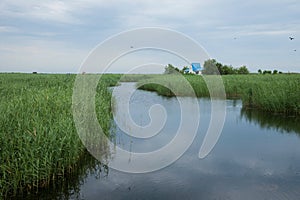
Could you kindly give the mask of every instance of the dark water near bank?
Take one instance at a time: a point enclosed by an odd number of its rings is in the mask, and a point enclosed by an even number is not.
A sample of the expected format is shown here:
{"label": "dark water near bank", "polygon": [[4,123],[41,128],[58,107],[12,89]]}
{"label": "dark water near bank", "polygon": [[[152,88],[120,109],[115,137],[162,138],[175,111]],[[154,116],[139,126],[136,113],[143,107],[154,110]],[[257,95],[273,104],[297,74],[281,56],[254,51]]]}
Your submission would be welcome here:
{"label": "dark water near bank", "polygon": [[[200,124],[198,133],[192,145],[181,158],[171,165],[158,171],[144,174],[132,174],[120,172],[112,169],[106,170],[99,163],[92,161],[83,164],[84,172],[76,176],[66,184],[64,192],[59,188],[39,193],[40,198],[45,199],[59,198],[64,199],[182,199],[228,200],[241,199],[246,200],[259,199],[300,199],[300,119],[293,117],[284,117],[280,115],[273,115],[242,109],[242,102],[238,100],[227,100],[226,119],[221,137],[212,152],[205,159],[199,159],[198,154],[210,120],[210,99],[199,99],[200,109]],[[120,129],[116,128],[116,144],[122,148],[137,152],[147,152],[160,148],[170,141],[178,128],[180,120],[180,109],[176,98],[167,98],[159,96],[155,93],[138,90],[131,99],[131,105],[130,110],[133,118],[137,124],[145,125],[149,123],[148,109],[154,104],[160,104],[165,107],[168,118],[165,126],[162,130],[163,134],[147,139],[134,139],[123,133]],[[116,101],[122,101],[121,97],[116,97]],[[118,107],[116,112],[121,111]]]}

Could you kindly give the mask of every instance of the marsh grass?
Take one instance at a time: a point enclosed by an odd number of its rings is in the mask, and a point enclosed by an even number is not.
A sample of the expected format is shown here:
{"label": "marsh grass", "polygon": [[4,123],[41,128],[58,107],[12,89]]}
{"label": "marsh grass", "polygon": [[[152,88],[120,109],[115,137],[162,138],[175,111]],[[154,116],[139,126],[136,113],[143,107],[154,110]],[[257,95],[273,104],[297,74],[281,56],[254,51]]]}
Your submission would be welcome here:
{"label": "marsh grass", "polygon": [[[12,196],[30,191],[36,192],[42,188],[48,187],[51,182],[66,178],[80,168],[80,161],[87,153],[76,131],[72,113],[72,94],[75,75],[19,74],[0,74],[0,139],[0,197]],[[244,110],[253,108],[270,112],[282,113],[286,115],[300,115],[300,75],[294,74],[281,74],[279,75],[232,75],[222,76],[227,98],[242,98]],[[186,88],[183,81],[172,75],[128,75],[123,77],[121,81],[138,81],[137,86],[141,89],[155,91],[160,95],[169,96],[190,96],[191,94]],[[121,76],[118,74],[102,75],[101,81],[96,88],[96,103],[97,119],[108,137],[111,129],[111,94],[106,87],[116,85]],[[209,92],[203,77],[187,75],[185,78],[193,88],[197,97],[210,97]],[[167,89],[171,85],[174,91]],[[161,85],[153,83],[163,83],[166,87]]]}
{"label": "marsh grass", "polygon": [[[72,94],[75,75],[17,74],[0,74],[0,139],[0,196],[4,197],[30,191],[37,191],[41,188],[47,187],[50,182],[60,178],[64,178],[78,168],[80,158],[86,154],[86,150],[77,134],[73,120],[72,111]],[[120,75],[104,75],[102,80],[97,87],[97,115],[100,125],[104,127],[104,131],[108,136],[111,117],[111,94],[106,87],[116,84]]]}
{"label": "marsh grass", "polygon": [[[137,87],[140,89],[157,92],[159,95],[172,97],[170,96],[190,96],[194,94],[199,97],[209,96],[209,93],[205,83],[203,79],[198,77],[189,75],[185,76],[186,80],[183,80],[181,75],[156,75],[155,77],[141,80],[137,83]],[[196,90],[194,89],[194,93],[190,93],[190,92],[191,91],[186,89],[186,84],[189,82],[192,87],[193,88],[197,88]],[[187,80],[188,82],[185,81]],[[170,90],[172,89],[173,91]]]}
{"label": "marsh grass", "polygon": [[[277,113],[282,113],[288,115],[300,115],[300,74],[279,74],[277,75],[230,75],[222,76],[222,78],[225,88],[226,95],[228,99],[234,98],[238,98],[242,99],[244,108],[254,108],[260,110]],[[176,96],[168,88],[154,83],[164,83],[165,86],[171,85],[176,88],[178,94],[182,96],[190,96],[186,91],[185,85],[175,76],[169,75],[157,75],[156,77],[149,79],[138,81],[137,87],[144,90],[154,91],[163,96]],[[212,76],[199,76],[185,75],[186,80],[190,83],[194,90],[197,97],[210,97],[210,94],[207,88],[205,80],[213,79]]]}

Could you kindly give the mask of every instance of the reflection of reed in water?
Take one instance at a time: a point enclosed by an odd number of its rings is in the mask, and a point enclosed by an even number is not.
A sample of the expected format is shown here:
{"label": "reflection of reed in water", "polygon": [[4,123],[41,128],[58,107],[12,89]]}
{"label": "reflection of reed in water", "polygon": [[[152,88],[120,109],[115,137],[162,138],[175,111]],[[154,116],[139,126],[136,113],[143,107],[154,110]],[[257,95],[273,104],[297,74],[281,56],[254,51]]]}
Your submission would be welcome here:
{"label": "reflection of reed in water", "polygon": [[87,152],[85,152],[78,161],[76,166],[76,170],[74,170],[66,176],[61,178],[56,179],[55,181],[51,181],[48,187],[41,189],[40,188],[36,194],[33,190],[30,194],[20,196],[20,199],[75,199],[79,199],[80,195],[80,187],[83,183],[85,178],[91,175],[98,179],[103,178],[107,176],[109,172],[107,165],[102,163],[96,159]]}
{"label": "reflection of reed in water", "polygon": [[259,125],[262,128],[270,129],[274,129],[283,133],[289,133],[294,132],[298,134],[300,137],[300,117],[296,117],[294,116],[290,117],[281,115],[279,114],[277,115],[252,109],[242,109],[241,112],[241,117],[245,118],[247,121],[252,122]]}

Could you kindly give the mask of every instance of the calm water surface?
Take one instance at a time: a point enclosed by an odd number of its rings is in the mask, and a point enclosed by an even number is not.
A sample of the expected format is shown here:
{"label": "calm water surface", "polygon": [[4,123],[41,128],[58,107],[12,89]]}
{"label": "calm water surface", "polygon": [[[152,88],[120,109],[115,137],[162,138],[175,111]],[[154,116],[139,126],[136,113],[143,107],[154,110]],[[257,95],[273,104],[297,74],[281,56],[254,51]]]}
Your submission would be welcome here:
{"label": "calm water surface", "polygon": [[[210,99],[199,99],[200,111],[200,124],[198,133],[192,145],[181,158],[171,165],[158,171],[144,174],[128,174],[111,169],[107,171],[91,161],[92,165],[76,184],[76,189],[70,189],[64,197],[58,192],[58,198],[81,199],[189,199],[221,200],[286,199],[300,199],[300,118],[285,117],[242,110],[242,102],[238,100],[227,100],[227,110],[226,119],[221,137],[212,152],[204,159],[199,159],[198,154],[210,120]],[[180,121],[180,108],[176,98],[168,98],[156,95],[156,93],[138,90],[134,94],[130,101],[130,110],[132,117],[137,124],[145,125],[151,122],[147,112],[154,103],[163,105],[167,113],[167,120],[165,126],[158,135],[149,139],[135,139],[125,134],[118,128],[114,129],[116,144],[122,148],[136,152],[143,152],[152,151],[164,146],[174,137]],[[121,95],[116,94],[115,98],[117,102],[123,101]],[[134,87],[134,83],[123,83],[130,87]],[[116,107],[116,112],[125,112],[120,108]],[[190,98],[185,98],[187,104]]]}

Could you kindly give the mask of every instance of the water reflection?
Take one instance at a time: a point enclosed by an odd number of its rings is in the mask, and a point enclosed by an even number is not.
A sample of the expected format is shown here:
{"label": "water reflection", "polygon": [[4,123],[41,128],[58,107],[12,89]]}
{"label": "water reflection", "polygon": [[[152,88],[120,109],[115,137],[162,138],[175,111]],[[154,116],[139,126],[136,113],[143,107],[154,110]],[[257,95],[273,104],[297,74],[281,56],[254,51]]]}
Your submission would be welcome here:
{"label": "water reflection", "polygon": [[266,112],[262,112],[257,110],[251,109],[241,109],[241,116],[250,122],[259,125],[261,128],[266,129],[273,129],[282,133],[297,133],[300,137],[300,117],[292,117],[286,116],[279,114],[271,114]]}
{"label": "water reflection", "polygon": [[80,191],[81,186],[84,182],[87,177],[93,177],[96,179],[102,179],[108,176],[109,171],[108,166],[104,164],[97,160],[87,152],[85,152],[81,159],[80,159],[76,168],[72,173],[65,177],[52,182],[51,182],[47,188],[42,188],[36,191],[33,191],[29,194],[20,194],[13,199],[80,199]]}

